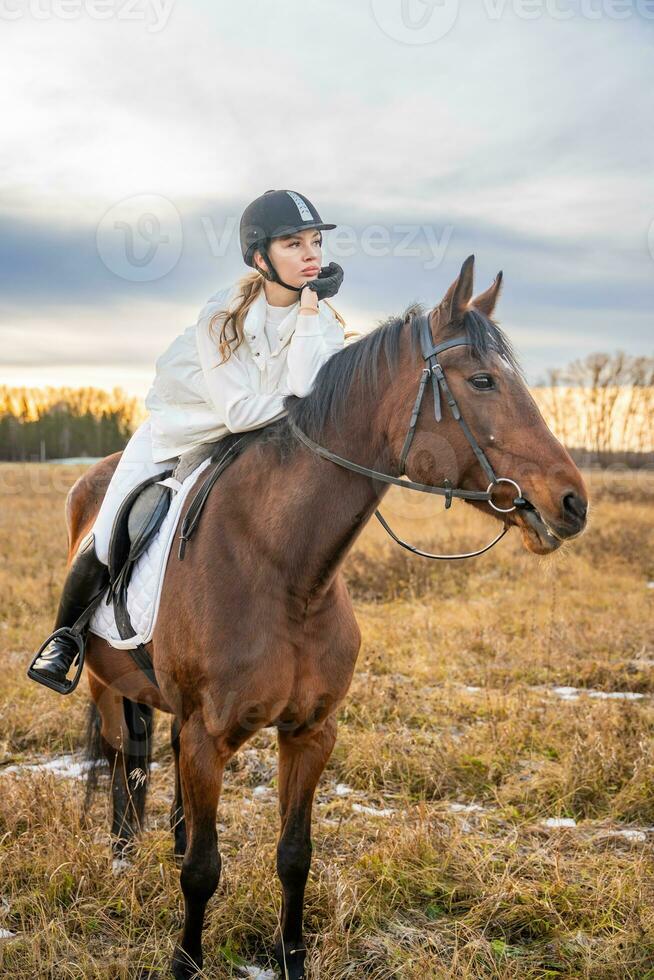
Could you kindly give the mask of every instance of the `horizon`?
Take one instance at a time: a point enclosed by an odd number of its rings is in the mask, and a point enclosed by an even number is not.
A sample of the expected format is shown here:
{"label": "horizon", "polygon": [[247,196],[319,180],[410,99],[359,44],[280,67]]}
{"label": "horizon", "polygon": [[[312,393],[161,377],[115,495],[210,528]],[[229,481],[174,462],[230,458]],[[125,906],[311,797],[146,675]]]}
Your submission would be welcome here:
{"label": "horizon", "polygon": [[[183,7],[173,1],[134,17],[93,18],[86,8],[73,17],[35,16],[21,9],[3,25],[13,38],[4,63],[15,83],[5,104],[4,161],[0,188],[1,384],[93,384],[108,389],[118,385],[141,399],[154,379],[156,358],[194,321],[209,296],[247,271],[238,242],[238,219],[248,202],[272,186],[303,192],[337,228],[324,234],[323,262],[339,261],[345,271],[344,285],[333,301],[348,323],[363,332],[415,301],[431,305],[441,298],[470,252],[476,255],[475,292],[484,290],[502,268],[505,279],[496,314],[520,355],[531,385],[542,372],[599,350],[651,355],[654,278],[654,204],[651,191],[654,139],[642,83],[651,71],[654,21],[638,3],[627,17],[571,2],[566,18],[526,0],[475,6],[445,0],[424,24],[400,19],[395,0],[374,0],[360,7],[336,0],[328,10],[296,4],[290,17],[247,0],[237,8],[191,0]],[[273,71],[267,58],[272,46],[277,51]]]}

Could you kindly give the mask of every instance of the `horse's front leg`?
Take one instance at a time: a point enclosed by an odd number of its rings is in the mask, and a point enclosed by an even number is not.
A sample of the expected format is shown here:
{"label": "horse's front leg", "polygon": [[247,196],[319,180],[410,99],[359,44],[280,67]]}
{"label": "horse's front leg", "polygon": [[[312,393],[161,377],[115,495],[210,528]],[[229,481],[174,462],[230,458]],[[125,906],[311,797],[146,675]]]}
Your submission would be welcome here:
{"label": "horse's front leg", "polygon": [[218,886],[221,870],[221,858],[217,848],[216,815],[224,768],[231,754],[220,748],[217,740],[208,734],[199,713],[193,715],[182,725],[180,733],[180,775],[188,838],[180,876],[185,908],[183,930],[173,955],[172,972],[176,980],[192,980],[202,967],[202,933],[206,905]]}
{"label": "horse's front leg", "polygon": [[289,980],[303,980],[306,951],[303,941],[303,909],[305,888],[310,868],[312,851],[311,832],[312,807],[315,788],[331,753],[336,739],[336,722],[334,716],[329,716],[320,726],[295,735],[291,732],[279,731],[279,764],[278,771],[281,830],[277,850],[277,870],[282,886],[282,910],[280,934],[276,943],[275,952],[283,977]]}

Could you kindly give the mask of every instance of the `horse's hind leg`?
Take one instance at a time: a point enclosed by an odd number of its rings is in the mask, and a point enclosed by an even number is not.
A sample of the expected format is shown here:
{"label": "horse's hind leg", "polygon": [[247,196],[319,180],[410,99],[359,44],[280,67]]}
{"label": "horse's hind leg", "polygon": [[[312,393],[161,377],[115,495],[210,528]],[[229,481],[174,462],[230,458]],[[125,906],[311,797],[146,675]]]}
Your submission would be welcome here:
{"label": "horse's hind leg", "polygon": [[181,860],[186,852],[187,841],[180,773],[180,733],[181,727],[177,718],[173,718],[171,725],[171,745],[173,749],[175,765],[175,793],[170,815],[170,823],[174,838],[174,856]]}
{"label": "horse's hind leg", "polygon": [[184,927],[173,956],[172,971],[176,980],[191,980],[202,966],[201,938],[207,902],[218,886],[221,869],[221,859],[217,846],[216,815],[224,768],[232,752],[221,748],[217,740],[208,734],[199,715],[195,714],[182,725],[180,733],[180,772],[188,841],[182,865],[180,879],[185,905]]}
{"label": "horse's hind leg", "polygon": [[121,859],[125,857],[131,843],[143,825],[152,743],[152,708],[125,698],[89,674],[91,692],[100,715],[102,751],[110,766],[113,811],[112,822],[112,847],[116,858]]}
{"label": "horse's hind leg", "polygon": [[275,951],[282,976],[291,980],[303,980],[306,951],[302,934],[304,893],[310,868],[312,851],[311,834],[311,822],[313,798],[316,786],[331,753],[336,739],[336,720],[330,715],[319,729],[311,729],[295,736],[292,732],[279,732],[279,761],[278,772],[281,830],[277,850],[277,870],[283,889],[281,932],[276,944]]}

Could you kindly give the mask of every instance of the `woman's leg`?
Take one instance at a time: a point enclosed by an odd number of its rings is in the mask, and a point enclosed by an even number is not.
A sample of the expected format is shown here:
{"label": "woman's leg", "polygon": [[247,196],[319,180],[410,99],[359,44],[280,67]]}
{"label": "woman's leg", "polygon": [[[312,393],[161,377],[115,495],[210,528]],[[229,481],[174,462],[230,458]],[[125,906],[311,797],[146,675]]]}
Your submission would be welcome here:
{"label": "woman's leg", "polygon": [[92,528],[95,538],[95,547],[98,558],[107,566],[109,561],[109,547],[114,521],[119,509],[129,492],[149,477],[174,467],[180,457],[174,457],[157,463],[153,461],[150,425],[150,420],[146,419],[134,432],[124,450],[109,484]]}
{"label": "woman's leg", "polygon": [[55,623],[55,632],[48,637],[28,670],[28,677],[65,695],[75,688],[66,675],[79,651],[78,642],[84,644],[87,630],[74,634],[69,630],[88,608],[92,601],[101,594],[109,583],[108,556],[109,544],[115,516],[128,493],[141,482],[173,466],[177,461],[177,456],[156,464],[152,458],[150,424],[148,419],[134,433],[127,444],[110,482],[94,524],[82,540],[70,566],[64,584]]}

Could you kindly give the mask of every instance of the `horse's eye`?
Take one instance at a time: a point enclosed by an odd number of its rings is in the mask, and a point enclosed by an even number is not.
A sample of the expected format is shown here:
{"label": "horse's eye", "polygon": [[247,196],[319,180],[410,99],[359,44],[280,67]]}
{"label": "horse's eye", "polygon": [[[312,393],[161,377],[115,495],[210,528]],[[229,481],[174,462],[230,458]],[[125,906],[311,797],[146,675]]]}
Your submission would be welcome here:
{"label": "horse's eye", "polygon": [[494,380],[492,376],[487,374],[479,374],[468,379],[469,383],[478,390],[491,390],[495,388]]}

